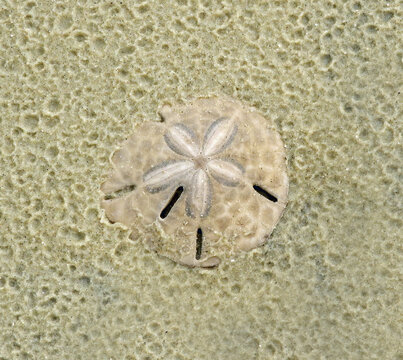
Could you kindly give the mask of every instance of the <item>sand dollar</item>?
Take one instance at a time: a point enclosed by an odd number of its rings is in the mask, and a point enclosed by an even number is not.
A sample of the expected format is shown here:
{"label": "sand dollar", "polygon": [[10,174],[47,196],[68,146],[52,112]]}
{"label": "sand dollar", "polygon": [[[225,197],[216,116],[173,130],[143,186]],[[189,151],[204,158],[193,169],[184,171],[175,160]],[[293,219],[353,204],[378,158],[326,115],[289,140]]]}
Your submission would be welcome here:
{"label": "sand dollar", "polygon": [[134,132],[111,157],[113,169],[109,177],[101,186],[103,193],[102,206],[108,219],[112,222],[119,222],[150,239],[146,244],[158,253],[184,265],[206,267],[214,267],[223,260],[243,251],[248,251],[264,243],[270,235],[280,218],[287,203],[288,187],[285,151],[279,135],[273,128],[273,124],[256,111],[228,98],[201,98],[184,105],[165,105],[159,110],[164,121],[160,123],[147,122],[137,127]]}

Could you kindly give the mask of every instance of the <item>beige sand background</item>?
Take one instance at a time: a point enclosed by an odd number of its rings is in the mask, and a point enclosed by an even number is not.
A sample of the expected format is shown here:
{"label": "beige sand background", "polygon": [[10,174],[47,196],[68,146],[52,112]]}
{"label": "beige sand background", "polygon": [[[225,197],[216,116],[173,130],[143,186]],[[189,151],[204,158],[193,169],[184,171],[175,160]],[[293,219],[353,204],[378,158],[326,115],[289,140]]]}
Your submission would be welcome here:
{"label": "beige sand background", "polygon": [[[226,359],[402,359],[402,282],[402,173],[402,41],[401,11],[398,0],[268,1],[211,1],[207,0],[149,1],[100,1],[0,0],[0,359],[173,359],[177,360]],[[99,187],[110,170],[109,155],[132,131],[136,123],[160,120],[156,109],[165,101],[175,102],[206,95],[228,95],[257,108],[267,117],[274,120],[287,146],[291,199],[281,222],[266,245],[212,271],[185,268],[144,249],[141,243],[128,241],[129,232],[118,225],[102,224]]]}

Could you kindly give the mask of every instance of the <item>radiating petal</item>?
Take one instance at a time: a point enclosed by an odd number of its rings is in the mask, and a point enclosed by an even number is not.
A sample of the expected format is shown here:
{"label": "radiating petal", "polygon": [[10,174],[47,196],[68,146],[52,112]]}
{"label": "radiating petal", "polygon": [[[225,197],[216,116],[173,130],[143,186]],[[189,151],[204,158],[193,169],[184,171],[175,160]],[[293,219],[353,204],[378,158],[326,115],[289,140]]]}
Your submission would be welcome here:
{"label": "radiating petal", "polygon": [[233,120],[228,118],[220,118],[212,123],[206,132],[204,139],[203,150],[203,156],[211,156],[217,154],[221,152],[232,143],[233,140],[237,131],[237,126]]}
{"label": "radiating petal", "polygon": [[205,171],[200,169],[195,172],[192,178],[190,186],[187,197],[186,206],[186,211],[188,216],[195,217],[203,217],[207,216],[211,206],[212,194],[212,188],[210,180],[208,176]]}
{"label": "radiating petal", "polygon": [[176,124],[169,128],[165,135],[164,134],[165,141],[169,148],[178,154],[188,157],[194,157],[198,155],[199,151],[199,146],[198,141],[196,136],[189,128],[182,124]]}
{"label": "radiating petal", "polygon": [[214,159],[207,162],[207,167],[210,174],[219,182],[224,185],[229,186],[235,186],[241,181],[244,171],[243,167],[237,162],[231,159],[227,159],[223,160],[219,159]]}
{"label": "radiating petal", "polygon": [[194,165],[192,161],[166,161],[154,167],[153,167],[144,174],[143,179],[148,191],[153,192],[158,192],[165,189],[174,184],[186,175],[190,170],[194,168]]}

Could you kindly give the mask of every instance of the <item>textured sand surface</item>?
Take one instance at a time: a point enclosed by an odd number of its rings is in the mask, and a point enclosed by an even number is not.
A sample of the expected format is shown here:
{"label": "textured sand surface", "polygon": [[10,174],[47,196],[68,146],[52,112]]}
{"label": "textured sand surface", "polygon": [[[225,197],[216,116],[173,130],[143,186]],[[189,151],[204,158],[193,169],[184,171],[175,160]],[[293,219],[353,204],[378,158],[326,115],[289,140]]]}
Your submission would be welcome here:
{"label": "textured sand surface", "polygon": [[[402,13],[398,0],[280,1],[100,1],[0,0],[0,359],[170,359],[174,360],[231,359],[403,359],[401,341],[402,245],[400,234],[402,227],[402,94]],[[157,109],[162,102],[181,102],[191,97],[227,95],[257,108],[266,117],[274,120],[287,149],[290,184],[289,202],[285,214],[266,245],[214,270],[189,269],[148,251],[139,243],[128,240],[129,231],[107,223],[101,210],[99,187],[110,171],[109,155],[132,131],[136,123],[159,120]]]}

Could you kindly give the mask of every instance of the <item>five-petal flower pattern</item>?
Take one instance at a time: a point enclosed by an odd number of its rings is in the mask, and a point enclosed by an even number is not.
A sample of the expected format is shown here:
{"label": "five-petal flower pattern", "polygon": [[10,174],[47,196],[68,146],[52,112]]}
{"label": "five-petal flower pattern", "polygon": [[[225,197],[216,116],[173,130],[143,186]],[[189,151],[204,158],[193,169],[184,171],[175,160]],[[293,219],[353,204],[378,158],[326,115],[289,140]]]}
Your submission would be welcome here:
{"label": "five-petal flower pattern", "polygon": [[167,160],[153,167],[145,173],[143,180],[148,190],[152,193],[158,192],[172,186],[182,185],[188,189],[186,204],[186,214],[191,217],[204,217],[208,215],[212,201],[212,188],[210,176],[220,183],[225,186],[236,186],[241,181],[244,170],[241,164],[232,159],[218,158],[216,157],[231,145],[237,132],[237,127],[234,121],[228,118],[220,118],[213,122],[207,130],[202,143],[199,140],[192,130],[180,123],[173,125],[164,135],[165,142],[171,150],[186,159],[180,160]]}

